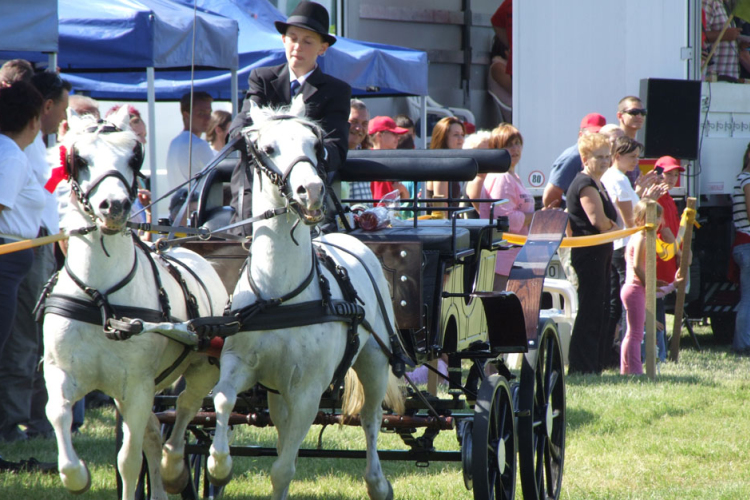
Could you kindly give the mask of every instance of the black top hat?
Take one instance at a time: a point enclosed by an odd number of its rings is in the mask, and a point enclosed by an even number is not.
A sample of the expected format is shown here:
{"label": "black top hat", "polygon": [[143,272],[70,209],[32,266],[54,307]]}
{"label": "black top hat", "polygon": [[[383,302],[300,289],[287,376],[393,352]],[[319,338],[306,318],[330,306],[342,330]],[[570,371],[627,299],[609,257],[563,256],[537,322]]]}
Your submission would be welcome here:
{"label": "black top hat", "polygon": [[323,37],[324,41],[332,45],[336,42],[336,38],[328,33],[330,24],[327,10],[321,5],[315,2],[301,1],[285,22],[276,21],[274,24],[279,33],[284,34],[289,26],[295,26],[309,30],[318,33]]}

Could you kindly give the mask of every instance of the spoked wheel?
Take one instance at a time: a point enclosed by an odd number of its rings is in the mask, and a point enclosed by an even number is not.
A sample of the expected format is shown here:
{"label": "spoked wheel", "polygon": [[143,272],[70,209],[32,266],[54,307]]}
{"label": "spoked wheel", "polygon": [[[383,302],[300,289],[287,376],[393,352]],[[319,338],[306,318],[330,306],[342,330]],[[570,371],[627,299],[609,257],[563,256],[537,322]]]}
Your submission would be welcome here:
{"label": "spoked wheel", "polygon": [[516,474],[516,451],[515,418],[508,381],[502,375],[492,375],[483,381],[480,387],[476,404],[473,426],[471,433],[472,443],[471,451],[472,455],[471,464],[474,495],[475,500],[512,500],[515,494]]}
{"label": "spoked wheel", "polygon": [[192,477],[192,481],[188,484],[186,488],[182,493],[182,498],[186,500],[208,499],[211,500],[219,498],[223,490],[224,486],[216,486],[210,483],[208,476],[207,465],[208,455],[200,454],[194,454],[186,457],[186,466],[189,467]]}
{"label": "spoked wheel", "polygon": [[547,500],[559,498],[562,480],[564,456],[566,417],[564,374],[564,367],[559,339],[554,322],[548,319],[540,328],[538,349],[529,352],[524,357],[518,396],[519,406],[518,431],[520,474],[524,500]]}

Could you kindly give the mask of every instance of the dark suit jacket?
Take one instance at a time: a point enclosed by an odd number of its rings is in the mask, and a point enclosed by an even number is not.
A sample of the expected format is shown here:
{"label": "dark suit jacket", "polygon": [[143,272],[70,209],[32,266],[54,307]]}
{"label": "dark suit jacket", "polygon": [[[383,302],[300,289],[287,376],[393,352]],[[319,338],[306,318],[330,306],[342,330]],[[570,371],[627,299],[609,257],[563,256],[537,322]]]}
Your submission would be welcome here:
{"label": "dark suit jacket", "polygon": [[[349,129],[348,118],[350,110],[351,88],[347,83],[322,72],[320,68],[316,68],[301,88],[308,118],[319,121],[326,134],[326,146],[328,157],[326,168],[328,172],[336,172],[344,162],[347,154]],[[262,106],[282,106],[291,104],[290,79],[288,64],[278,66],[258,68],[252,71],[249,78],[249,88],[240,113],[235,117],[230,128],[230,136],[234,136],[243,127],[252,124],[248,114],[251,100]],[[243,165],[238,165],[232,175],[232,205],[235,209],[237,220],[250,217],[251,177],[246,177]],[[242,189],[245,194],[240,215],[239,200]],[[245,231],[249,233],[249,226]]]}

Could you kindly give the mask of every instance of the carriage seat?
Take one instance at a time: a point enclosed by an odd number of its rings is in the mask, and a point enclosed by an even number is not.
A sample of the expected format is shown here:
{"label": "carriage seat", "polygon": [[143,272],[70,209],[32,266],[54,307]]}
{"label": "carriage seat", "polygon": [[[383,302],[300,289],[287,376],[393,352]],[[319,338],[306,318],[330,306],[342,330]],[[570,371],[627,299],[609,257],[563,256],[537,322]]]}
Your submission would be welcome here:
{"label": "carriage seat", "polygon": [[[407,240],[417,240],[421,242],[424,251],[438,251],[441,256],[452,256],[454,249],[453,245],[454,239],[450,225],[443,227],[436,225],[424,225],[420,222],[419,227],[407,226],[399,226],[372,231],[365,231],[357,229],[350,233],[364,243],[396,242]],[[462,227],[457,227],[455,237],[455,252],[468,251],[471,247],[470,231]]]}
{"label": "carriage seat", "polygon": [[203,225],[212,231],[216,230],[229,225],[232,217],[235,211],[233,207],[229,206],[218,206],[208,210],[205,216],[205,221]]}

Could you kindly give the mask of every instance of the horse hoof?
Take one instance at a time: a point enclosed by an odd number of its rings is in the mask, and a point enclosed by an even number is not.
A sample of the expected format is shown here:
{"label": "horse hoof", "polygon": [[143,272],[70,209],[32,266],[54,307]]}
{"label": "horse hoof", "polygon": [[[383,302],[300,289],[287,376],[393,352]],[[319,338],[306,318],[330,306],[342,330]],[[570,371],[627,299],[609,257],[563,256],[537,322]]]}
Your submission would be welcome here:
{"label": "horse hoof", "polygon": [[86,474],[86,483],[82,488],[75,490],[70,489],[68,490],[71,494],[78,495],[86,493],[91,487],[91,475],[89,470],[85,462],[81,461],[81,462]]}
{"label": "horse hoof", "polygon": [[213,485],[217,487],[225,487],[231,480],[233,473],[231,469],[229,473],[225,478],[217,478],[213,476],[210,472],[207,473],[209,482]]}
{"label": "horse hoof", "polygon": [[188,468],[184,465],[180,474],[175,480],[169,481],[163,479],[162,483],[166,492],[169,494],[179,494],[184,491],[188,483],[190,478]]}

